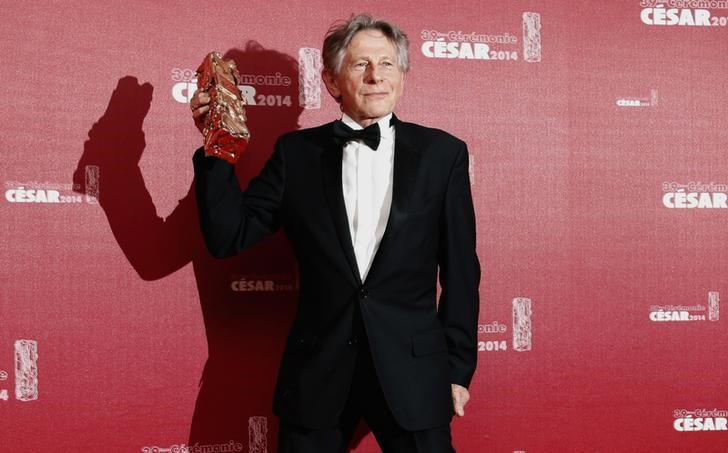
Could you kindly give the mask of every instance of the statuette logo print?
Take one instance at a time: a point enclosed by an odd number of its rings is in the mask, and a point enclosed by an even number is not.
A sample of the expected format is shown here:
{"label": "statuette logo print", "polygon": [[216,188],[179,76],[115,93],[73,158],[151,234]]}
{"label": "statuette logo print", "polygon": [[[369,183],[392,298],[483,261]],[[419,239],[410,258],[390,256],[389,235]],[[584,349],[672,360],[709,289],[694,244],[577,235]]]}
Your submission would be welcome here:
{"label": "statuette logo print", "polygon": [[[38,365],[38,344],[36,340],[26,339],[19,339],[14,342],[14,367],[15,387],[14,391],[16,400],[24,402],[28,402],[38,400],[39,396]],[[9,373],[4,370],[0,370],[0,401],[8,401],[10,397],[7,388],[3,388],[3,383],[9,379]]]}

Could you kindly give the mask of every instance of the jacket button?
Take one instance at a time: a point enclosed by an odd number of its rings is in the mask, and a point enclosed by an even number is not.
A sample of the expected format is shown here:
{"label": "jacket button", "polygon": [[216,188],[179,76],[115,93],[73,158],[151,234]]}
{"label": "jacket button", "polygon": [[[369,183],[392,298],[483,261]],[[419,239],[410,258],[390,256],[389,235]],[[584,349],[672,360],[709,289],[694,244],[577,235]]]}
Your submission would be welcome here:
{"label": "jacket button", "polygon": [[352,338],[348,340],[347,343],[348,346],[353,346],[357,344],[358,343],[358,339],[356,338]]}
{"label": "jacket button", "polygon": [[368,292],[367,290],[362,288],[363,289],[360,289],[359,295],[361,299],[366,299],[368,296]]}

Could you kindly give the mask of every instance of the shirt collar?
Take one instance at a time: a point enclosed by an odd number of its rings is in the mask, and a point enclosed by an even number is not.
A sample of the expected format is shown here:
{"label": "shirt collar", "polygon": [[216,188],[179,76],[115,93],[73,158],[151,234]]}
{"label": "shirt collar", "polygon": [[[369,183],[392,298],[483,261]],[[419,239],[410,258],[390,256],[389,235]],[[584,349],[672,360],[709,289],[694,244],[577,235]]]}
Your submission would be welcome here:
{"label": "shirt collar", "polygon": [[[382,139],[390,139],[393,137],[394,127],[390,123],[393,114],[390,113],[377,120],[380,126],[380,133]],[[360,125],[349,116],[345,112],[342,115],[341,121],[348,126],[355,130],[363,129],[364,128]]]}

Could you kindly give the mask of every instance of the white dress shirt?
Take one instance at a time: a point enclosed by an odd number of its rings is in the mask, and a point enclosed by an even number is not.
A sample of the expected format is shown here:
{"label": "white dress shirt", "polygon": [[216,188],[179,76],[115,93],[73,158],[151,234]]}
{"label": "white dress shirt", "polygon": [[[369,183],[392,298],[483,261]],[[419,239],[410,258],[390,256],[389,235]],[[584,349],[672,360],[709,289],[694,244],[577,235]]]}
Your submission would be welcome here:
{"label": "white dress shirt", "polygon": [[[361,141],[349,141],[343,147],[342,170],[342,179],[343,193],[352,241],[359,271],[362,281],[366,279],[386,227],[391,207],[392,195],[394,144],[394,127],[389,125],[392,114],[390,113],[379,120],[381,139],[378,149],[373,150]],[[363,128],[345,113],[341,120],[348,126],[356,130]]]}

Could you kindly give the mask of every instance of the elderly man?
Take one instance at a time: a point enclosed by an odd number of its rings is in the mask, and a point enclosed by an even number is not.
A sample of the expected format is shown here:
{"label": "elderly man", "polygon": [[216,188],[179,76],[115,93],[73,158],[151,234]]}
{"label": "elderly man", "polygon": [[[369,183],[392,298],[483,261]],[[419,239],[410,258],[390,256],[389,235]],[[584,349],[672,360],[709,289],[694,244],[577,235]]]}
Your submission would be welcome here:
{"label": "elderly man", "polygon": [[[300,272],[299,304],[281,363],[273,408],[280,419],[279,452],[345,452],[359,418],[364,418],[384,452],[453,452],[449,423],[454,413],[463,417],[469,385],[475,369],[480,269],[475,250],[475,220],[468,175],[468,155],[465,143],[444,132],[401,121],[392,113],[402,93],[409,64],[407,37],[395,25],[360,14],[329,30],[323,48],[325,86],[341,106],[342,119],[318,127],[292,132],[279,138],[270,161],[244,192],[240,190],[232,164],[198,151],[194,157],[197,197],[201,225],[210,253],[221,258],[235,254],[283,227],[297,256]],[[199,91],[192,100],[193,115],[198,123],[208,111],[209,95]],[[442,291],[438,306],[436,299],[438,271]]]}

